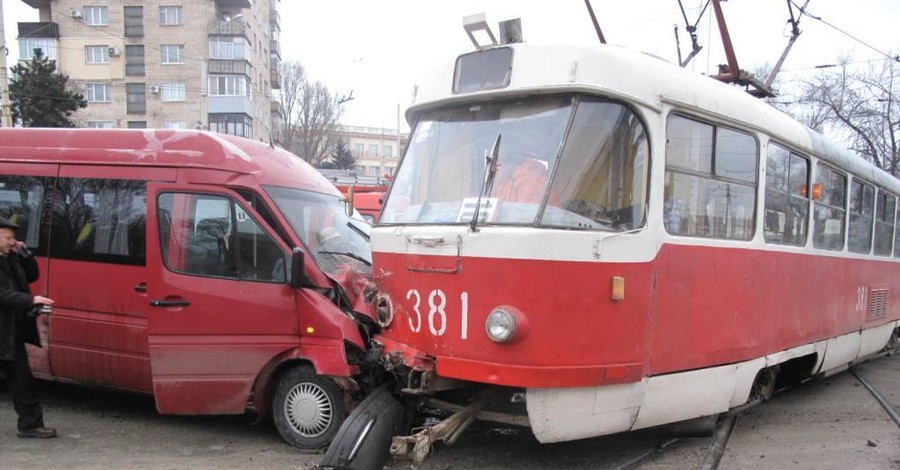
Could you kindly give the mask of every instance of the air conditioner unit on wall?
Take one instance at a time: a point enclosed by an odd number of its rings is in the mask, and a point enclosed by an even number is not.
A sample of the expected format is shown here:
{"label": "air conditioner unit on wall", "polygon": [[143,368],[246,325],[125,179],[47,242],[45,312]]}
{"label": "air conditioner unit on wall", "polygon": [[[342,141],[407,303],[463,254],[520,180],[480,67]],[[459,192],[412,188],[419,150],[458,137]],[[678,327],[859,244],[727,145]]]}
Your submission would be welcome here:
{"label": "air conditioner unit on wall", "polygon": [[149,90],[151,93],[159,93],[160,91],[160,87],[158,86],[151,86],[150,85]]}
{"label": "air conditioner unit on wall", "polygon": [[109,47],[108,52],[109,56],[113,57],[118,56],[119,56],[121,52],[119,48],[117,47]]}
{"label": "air conditioner unit on wall", "polygon": [[81,18],[82,16],[82,11],[78,9],[73,8],[69,10],[69,16],[75,18]]}

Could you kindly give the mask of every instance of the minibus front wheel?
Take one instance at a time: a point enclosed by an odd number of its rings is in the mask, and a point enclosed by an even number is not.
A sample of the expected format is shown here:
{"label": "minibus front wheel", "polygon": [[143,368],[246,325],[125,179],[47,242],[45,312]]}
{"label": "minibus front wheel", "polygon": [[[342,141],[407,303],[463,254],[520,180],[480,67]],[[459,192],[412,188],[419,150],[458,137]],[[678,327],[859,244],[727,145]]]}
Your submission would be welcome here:
{"label": "minibus front wheel", "polygon": [[309,449],[323,448],[328,445],[347,416],[342,390],[332,379],[318,375],[310,366],[299,366],[288,370],[278,378],[272,405],[273,420],[278,431],[285,441],[295,447]]}

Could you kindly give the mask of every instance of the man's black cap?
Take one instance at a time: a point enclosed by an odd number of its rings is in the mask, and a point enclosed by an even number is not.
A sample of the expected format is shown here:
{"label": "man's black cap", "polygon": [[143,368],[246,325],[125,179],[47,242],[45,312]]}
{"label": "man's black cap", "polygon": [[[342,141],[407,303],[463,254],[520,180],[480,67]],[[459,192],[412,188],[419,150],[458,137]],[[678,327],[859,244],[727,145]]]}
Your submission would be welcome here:
{"label": "man's black cap", "polygon": [[0,217],[0,228],[9,228],[14,230],[18,230],[21,228],[20,227],[6,218],[2,217]]}

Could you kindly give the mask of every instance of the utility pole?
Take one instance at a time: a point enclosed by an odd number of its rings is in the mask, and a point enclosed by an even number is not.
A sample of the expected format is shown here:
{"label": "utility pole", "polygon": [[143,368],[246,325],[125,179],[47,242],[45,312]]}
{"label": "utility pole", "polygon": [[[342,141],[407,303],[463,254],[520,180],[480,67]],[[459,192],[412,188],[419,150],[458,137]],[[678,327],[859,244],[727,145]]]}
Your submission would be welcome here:
{"label": "utility pole", "polygon": [[12,123],[10,109],[9,91],[8,80],[8,72],[6,59],[9,49],[6,45],[3,9],[3,2],[0,0],[0,127],[12,127]]}

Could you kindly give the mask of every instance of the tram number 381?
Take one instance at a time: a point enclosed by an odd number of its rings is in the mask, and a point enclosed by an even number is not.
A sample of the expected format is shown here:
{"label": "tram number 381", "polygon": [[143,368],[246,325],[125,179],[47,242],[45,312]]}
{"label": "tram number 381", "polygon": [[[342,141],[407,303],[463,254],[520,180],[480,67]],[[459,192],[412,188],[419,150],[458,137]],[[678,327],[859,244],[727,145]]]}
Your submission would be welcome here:
{"label": "tram number 381", "polygon": [[[409,326],[412,332],[419,333],[423,330],[423,324],[427,322],[428,330],[433,336],[442,336],[447,332],[450,321],[447,310],[448,302],[446,294],[440,289],[432,290],[428,295],[426,301],[427,305],[423,305],[423,297],[417,289],[411,289],[407,292],[406,299],[413,302],[412,311],[408,320]],[[459,299],[459,330],[461,339],[467,339],[468,331],[468,292],[461,292]]]}

